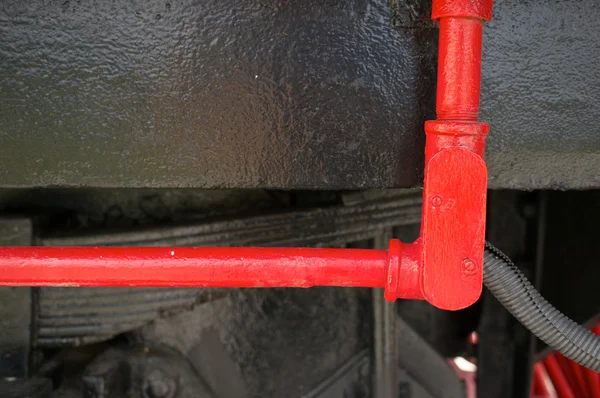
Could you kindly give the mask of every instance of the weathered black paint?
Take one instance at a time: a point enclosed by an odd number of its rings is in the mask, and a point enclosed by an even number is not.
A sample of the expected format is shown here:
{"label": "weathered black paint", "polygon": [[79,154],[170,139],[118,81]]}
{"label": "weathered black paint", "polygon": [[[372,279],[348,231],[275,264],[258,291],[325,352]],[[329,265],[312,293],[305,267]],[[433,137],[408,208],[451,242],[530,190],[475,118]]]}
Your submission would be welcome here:
{"label": "weathered black paint", "polygon": [[600,10],[594,0],[575,1],[561,0],[524,1],[518,0],[494,0],[494,20],[486,26],[484,41],[481,119],[490,122],[492,126],[486,156],[490,171],[490,186],[495,187],[527,189],[538,188],[562,189],[600,187],[600,128],[598,122],[600,111],[600,72],[594,66],[600,64]]}
{"label": "weathered black paint", "polygon": [[[7,0],[0,9],[0,186],[193,187],[355,188],[416,186],[422,180],[423,122],[434,115],[436,32],[428,23],[419,24],[424,7],[411,0],[365,0],[335,0],[307,2],[303,0],[170,0],[26,2]],[[595,121],[600,94],[591,89],[600,78],[592,66],[600,62],[598,12],[594,2],[498,0],[485,37],[482,104],[482,119],[492,123],[488,154],[491,187],[574,188],[600,186],[600,137]]]}
{"label": "weathered black paint", "polygon": [[[1,286],[0,291],[0,381],[9,378],[25,378],[31,373],[29,361],[32,337],[32,289],[28,287],[15,287]],[[31,246],[33,238],[33,226],[30,218],[16,217],[5,217],[0,220],[0,245],[7,246]],[[0,384],[0,398],[9,394],[3,394],[5,386]]]}

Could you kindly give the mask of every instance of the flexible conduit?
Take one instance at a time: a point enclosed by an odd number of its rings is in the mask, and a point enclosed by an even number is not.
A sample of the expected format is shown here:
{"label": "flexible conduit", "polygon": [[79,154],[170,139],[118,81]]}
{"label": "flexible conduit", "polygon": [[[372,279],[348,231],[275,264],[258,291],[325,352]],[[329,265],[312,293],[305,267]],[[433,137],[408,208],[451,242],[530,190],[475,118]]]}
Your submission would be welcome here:
{"label": "flexible conduit", "polygon": [[600,373],[600,337],[592,333],[563,314],[544,299],[524,275],[509,258],[491,244],[487,243],[484,255],[484,284],[509,312],[535,335],[551,347],[565,356],[583,366]]}

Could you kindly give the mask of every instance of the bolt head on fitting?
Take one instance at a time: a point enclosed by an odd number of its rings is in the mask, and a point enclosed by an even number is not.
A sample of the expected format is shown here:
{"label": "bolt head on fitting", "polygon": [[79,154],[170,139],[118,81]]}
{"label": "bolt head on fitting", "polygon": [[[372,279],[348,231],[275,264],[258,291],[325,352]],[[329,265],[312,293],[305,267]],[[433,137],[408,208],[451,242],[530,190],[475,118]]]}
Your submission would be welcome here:
{"label": "bolt head on fitting", "polygon": [[473,275],[477,272],[477,268],[478,268],[476,264],[473,260],[469,258],[465,258],[462,262],[462,273],[465,275],[470,276],[468,275]]}

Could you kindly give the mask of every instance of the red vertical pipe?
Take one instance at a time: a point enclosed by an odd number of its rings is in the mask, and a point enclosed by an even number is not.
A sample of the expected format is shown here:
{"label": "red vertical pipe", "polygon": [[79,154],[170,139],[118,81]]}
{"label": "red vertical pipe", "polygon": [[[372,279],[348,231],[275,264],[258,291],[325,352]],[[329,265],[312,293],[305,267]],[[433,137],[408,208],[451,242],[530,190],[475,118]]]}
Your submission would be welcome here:
{"label": "red vertical pipe", "polygon": [[423,215],[420,243],[422,248],[422,292],[425,300],[442,309],[457,310],[473,304],[481,294],[483,282],[483,254],[485,234],[485,216],[487,181],[487,169],[483,160],[485,140],[490,125],[477,121],[479,108],[483,27],[484,21],[491,19],[492,0],[433,0],[432,19],[439,22],[440,30],[439,37],[437,95],[436,104],[437,120],[425,122],[426,142]]}
{"label": "red vertical pipe", "polygon": [[440,26],[439,43],[436,111],[438,120],[476,121],[478,117],[480,98],[481,64],[482,50],[483,20],[472,18],[461,18],[449,17],[440,19]]}

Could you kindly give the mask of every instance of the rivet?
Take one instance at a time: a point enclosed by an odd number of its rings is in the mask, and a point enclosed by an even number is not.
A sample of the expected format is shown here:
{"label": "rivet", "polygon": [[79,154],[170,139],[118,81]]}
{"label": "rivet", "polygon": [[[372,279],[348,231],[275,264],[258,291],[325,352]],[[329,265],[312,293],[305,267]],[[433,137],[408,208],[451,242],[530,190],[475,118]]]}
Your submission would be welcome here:
{"label": "rivet", "polygon": [[477,267],[475,262],[469,258],[465,258],[462,262],[462,270],[463,274],[468,275],[472,275],[476,273]]}
{"label": "rivet", "polygon": [[431,198],[431,205],[434,207],[438,207],[442,205],[442,198],[439,196],[435,196]]}

